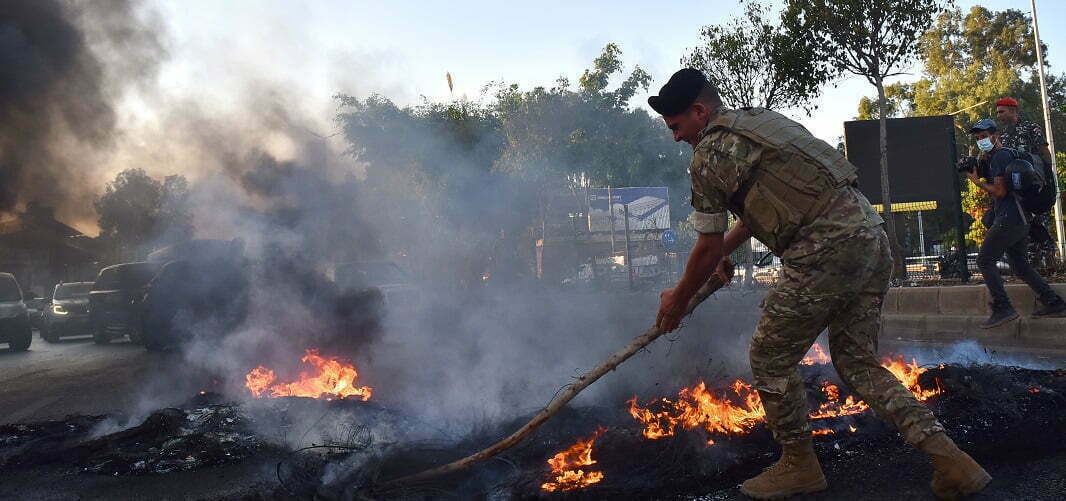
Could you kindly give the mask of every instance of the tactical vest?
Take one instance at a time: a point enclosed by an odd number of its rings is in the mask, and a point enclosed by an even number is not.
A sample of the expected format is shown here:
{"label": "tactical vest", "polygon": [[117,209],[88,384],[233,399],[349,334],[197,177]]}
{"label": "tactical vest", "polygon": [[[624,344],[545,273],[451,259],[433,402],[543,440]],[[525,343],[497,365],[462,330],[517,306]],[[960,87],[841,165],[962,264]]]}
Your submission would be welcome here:
{"label": "tactical vest", "polygon": [[789,246],[800,229],[814,220],[842,187],[857,184],[857,170],[842,154],[823,141],[814,137],[801,125],[775,112],[760,108],[746,108],[738,110],[725,110],[711,122],[709,132],[723,128],[765,147],[763,155],[758,165],[753,166],[746,179],[740,180],[741,186],[729,201],[729,209],[737,215],[760,241],[780,256]]}

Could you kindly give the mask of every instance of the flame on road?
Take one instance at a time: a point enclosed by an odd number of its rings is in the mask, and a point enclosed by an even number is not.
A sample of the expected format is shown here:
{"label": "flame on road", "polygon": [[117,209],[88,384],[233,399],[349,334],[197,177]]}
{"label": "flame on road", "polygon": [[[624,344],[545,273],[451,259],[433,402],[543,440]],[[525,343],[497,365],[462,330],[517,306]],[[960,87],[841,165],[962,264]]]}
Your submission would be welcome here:
{"label": "flame on road", "polygon": [[831,360],[830,358],[819,344],[815,342],[812,346],[805,357],[799,362],[803,365],[817,365],[828,364]]}
{"label": "flame on road", "polygon": [[839,387],[827,381],[822,383],[821,391],[826,397],[826,402],[820,404],[819,408],[808,415],[812,419],[821,419],[851,415],[860,414],[869,409],[869,406],[861,400],[857,400],[852,396],[847,396],[843,402],[840,400]]}
{"label": "flame on road", "polygon": [[[758,394],[748,383],[738,379],[731,386],[732,394],[725,392],[715,394],[707,390],[706,384],[702,381],[690,388],[682,388],[676,401],[665,398],[651,401],[645,406],[639,405],[635,396],[628,401],[630,415],[644,426],[642,433],[647,439],[657,439],[674,435],[678,428],[689,430],[700,428],[708,432],[727,435],[748,433],[754,426],[765,419],[765,412]],[[864,413],[870,409],[869,405],[852,395],[841,399],[839,386],[825,380],[820,388],[826,400],[808,415],[813,420],[844,417]],[[914,359],[908,364],[901,357],[883,359],[882,366],[891,372],[921,402],[941,393],[938,380],[936,388],[923,388],[918,382],[919,376],[928,370],[918,366]],[[819,345],[815,344],[803,363],[810,365],[829,362],[829,358]],[[836,432],[828,429],[813,430],[813,435],[828,435]],[[849,425],[850,431],[855,432],[856,427]],[[708,445],[713,445],[714,441],[709,439]]]}
{"label": "flame on road", "polygon": [[938,387],[927,389],[921,387],[918,381],[919,377],[928,370],[925,368],[919,367],[914,359],[909,363],[904,362],[902,356],[898,356],[895,358],[885,358],[882,362],[882,366],[888,370],[909,390],[910,390],[919,401],[924,401],[933,396],[939,395],[942,391],[939,387],[939,380],[936,381]]}
{"label": "flame on road", "polygon": [[685,388],[680,391],[676,402],[663,398],[648,405],[663,409],[657,412],[639,405],[635,397],[628,401],[630,415],[639,421],[644,425],[643,435],[651,440],[674,435],[678,427],[689,429],[701,428],[711,433],[732,434],[744,433],[764,419],[765,412],[758,395],[750,385],[738,379],[731,386],[732,396],[723,391],[719,396],[707,390],[706,384],[702,381],[691,388]]}
{"label": "flame on road", "polygon": [[580,489],[599,482],[603,480],[604,476],[603,472],[588,470],[587,467],[598,463],[592,457],[592,448],[594,443],[606,430],[600,426],[592,436],[587,439],[579,440],[566,450],[558,453],[546,462],[551,466],[554,480],[541,485],[542,489],[549,492],[562,491],[562,492]]}
{"label": "flame on road", "polygon": [[353,365],[336,357],[324,357],[314,349],[308,349],[300,361],[315,367],[315,372],[301,372],[298,380],[287,383],[275,383],[276,377],[274,371],[259,365],[245,376],[245,385],[255,397],[275,397],[292,396],[314,398],[335,396],[340,398],[357,397],[364,401],[369,400],[372,394],[372,388],[365,386],[357,386],[358,372]]}

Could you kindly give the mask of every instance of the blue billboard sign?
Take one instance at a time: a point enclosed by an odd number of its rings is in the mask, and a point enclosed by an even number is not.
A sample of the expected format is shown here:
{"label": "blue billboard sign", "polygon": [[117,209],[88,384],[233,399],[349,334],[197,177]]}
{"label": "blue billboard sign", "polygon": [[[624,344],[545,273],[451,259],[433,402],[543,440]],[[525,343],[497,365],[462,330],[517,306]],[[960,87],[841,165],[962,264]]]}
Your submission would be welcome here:
{"label": "blue billboard sign", "polygon": [[601,188],[588,190],[589,206],[589,227],[592,232],[612,232],[612,223],[614,231],[622,231],[625,227],[625,210],[628,205],[629,227],[630,231],[649,230],[670,230],[669,194],[667,187],[629,187],[625,188]]}

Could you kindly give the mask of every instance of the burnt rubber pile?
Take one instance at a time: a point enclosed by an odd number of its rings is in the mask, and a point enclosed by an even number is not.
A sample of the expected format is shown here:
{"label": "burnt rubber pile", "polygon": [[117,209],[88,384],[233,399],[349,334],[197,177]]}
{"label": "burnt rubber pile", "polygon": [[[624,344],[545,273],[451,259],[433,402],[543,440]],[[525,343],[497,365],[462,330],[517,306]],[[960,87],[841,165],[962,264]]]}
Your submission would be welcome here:
{"label": "burnt rubber pile", "polygon": [[[360,464],[349,476],[331,486],[319,486],[318,494],[335,495],[361,489],[380,498],[429,499],[475,496],[503,499],[564,498],[612,499],[621,498],[670,499],[721,493],[706,499],[734,499],[737,485],[770,464],[776,455],[770,433],[744,403],[744,391],[734,392],[736,383],[707,392],[732,398],[741,412],[740,430],[708,430],[720,425],[688,428],[678,423],[671,432],[650,440],[649,426],[618,408],[583,408],[564,411],[526,442],[473,470],[430,485],[410,486],[391,492],[374,491],[374,483],[472,453],[523,423],[523,418],[453,446],[394,448]],[[937,414],[959,444],[977,457],[1009,462],[1066,457],[1066,371],[1044,371],[1001,366],[940,366],[922,370],[917,383],[931,395],[923,401]],[[895,431],[858,403],[839,386],[834,394],[825,390],[835,377],[828,365],[803,366],[818,453],[829,476],[837,465],[870,459],[881,476],[896,477],[894,489],[911,474],[916,492],[925,492],[930,473]],[[682,398],[656,402],[660,406],[676,405]],[[649,408],[661,418],[678,417],[655,409]],[[660,425],[651,436],[668,429]],[[874,475],[874,469],[858,475]],[[899,465],[888,459],[899,458]]]}
{"label": "burnt rubber pile", "polygon": [[[774,445],[761,417],[761,405],[742,382],[695,385],[676,394],[640,397],[611,406],[567,408],[519,445],[467,471],[434,482],[386,491],[374,489],[384,481],[428,468],[479,450],[524,423],[525,418],[485,427],[461,440],[413,441],[408,431],[426,426],[370,402],[289,397],[226,403],[216,395],[199,396],[183,406],[159,410],[134,426],[110,432],[106,416],[73,416],[61,421],[0,426],[0,477],[30,474],[42,467],[70,478],[90,479],[104,477],[165,478],[184,472],[211,471],[233,463],[269,463],[271,484],[257,489],[256,499],[351,499],[361,494],[377,499],[535,499],[574,498],[601,499],[740,499],[735,486],[774,461]],[[1066,372],[988,365],[966,367],[948,365],[907,372],[905,384],[931,407],[960,445],[981,461],[997,461],[1006,477],[1027,478],[1029,464],[1047,463],[1044,470],[1061,472],[1066,461]],[[846,477],[862,489],[880,483],[888,493],[927,492],[928,468],[891,428],[836,382],[831,366],[814,364],[803,367],[817,450],[833,489],[834,478]],[[820,500],[842,495],[879,499],[863,491],[833,492]],[[1010,491],[1008,497],[1054,499],[1039,493]]]}
{"label": "burnt rubber pile", "polygon": [[71,473],[117,476],[162,474],[203,469],[230,463],[238,463],[263,454],[274,455],[287,453],[286,443],[294,432],[314,442],[340,447],[368,436],[370,426],[385,428],[380,423],[388,413],[376,405],[354,400],[322,400],[303,398],[281,398],[240,404],[232,402],[220,403],[221,396],[207,393],[179,407],[162,409],[152,413],[140,423],[119,429],[110,416],[68,416],[65,420],[0,426],[0,474],[29,470],[44,466],[63,469]]}

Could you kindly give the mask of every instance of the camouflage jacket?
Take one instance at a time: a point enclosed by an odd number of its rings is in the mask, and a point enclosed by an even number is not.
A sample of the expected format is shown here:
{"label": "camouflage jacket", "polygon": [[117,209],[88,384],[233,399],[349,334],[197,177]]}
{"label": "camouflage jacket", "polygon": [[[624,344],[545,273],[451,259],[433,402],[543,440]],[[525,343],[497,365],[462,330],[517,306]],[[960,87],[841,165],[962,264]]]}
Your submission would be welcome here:
{"label": "camouflage jacket", "polygon": [[1039,155],[1039,147],[1049,145],[1042,129],[1038,124],[1024,118],[1020,118],[1017,124],[1005,127],[1000,137],[1002,145],[1005,147],[1020,151]]}
{"label": "camouflage jacket", "polygon": [[[713,128],[709,125],[701,133],[689,170],[691,179],[693,212],[691,219],[696,231],[703,233],[724,232],[727,228],[727,211],[732,211],[742,221],[746,220],[742,208],[732,204],[743,197],[737,195],[764,159],[775,159],[782,156],[772,154],[768,146],[751,140],[728,129]],[[853,235],[861,229],[879,225],[884,222],[862,194],[853,186],[831,188],[828,203],[814,216],[805,218],[805,222],[783,248],[777,248],[769,242],[763,241],[782,258],[811,254],[820,250],[828,244]],[[821,168],[812,162],[808,168],[815,169]],[[726,113],[728,109],[722,108],[716,113]]]}

